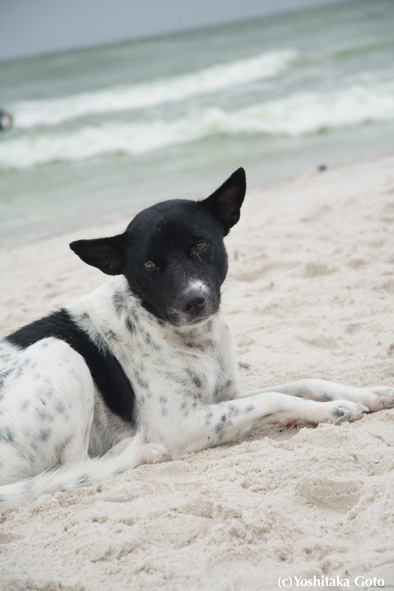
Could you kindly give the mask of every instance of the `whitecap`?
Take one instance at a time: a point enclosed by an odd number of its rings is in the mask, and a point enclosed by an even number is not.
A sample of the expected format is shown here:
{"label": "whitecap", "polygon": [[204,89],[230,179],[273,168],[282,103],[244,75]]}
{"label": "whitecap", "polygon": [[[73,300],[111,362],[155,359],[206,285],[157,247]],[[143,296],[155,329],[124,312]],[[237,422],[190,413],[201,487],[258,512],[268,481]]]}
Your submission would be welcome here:
{"label": "whitecap", "polygon": [[65,121],[85,116],[147,108],[180,101],[197,96],[213,93],[242,84],[276,76],[297,58],[297,52],[290,48],[276,51],[267,52],[248,58],[236,60],[228,63],[213,65],[190,74],[159,78],[135,85],[114,86],[105,89],[58,98],[16,102],[10,107],[15,115],[15,127],[20,128],[30,128],[41,125],[55,126]]}
{"label": "whitecap", "polygon": [[214,135],[225,135],[260,134],[293,137],[308,135],[348,127],[354,127],[370,122],[394,121],[394,83],[372,87],[358,85],[333,93],[299,93],[287,98],[262,103],[227,111],[219,108],[205,108],[178,119],[167,120],[159,119],[151,121],[129,123],[115,122],[105,122],[98,126],[87,126],[67,131],[54,129],[45,133],[39,130],[25,134],[21,137],[5,141],[0,144],[0,168],[26,168],[51,162],[81,160],[107,154],[125,154],[136,155],[191,142]]}

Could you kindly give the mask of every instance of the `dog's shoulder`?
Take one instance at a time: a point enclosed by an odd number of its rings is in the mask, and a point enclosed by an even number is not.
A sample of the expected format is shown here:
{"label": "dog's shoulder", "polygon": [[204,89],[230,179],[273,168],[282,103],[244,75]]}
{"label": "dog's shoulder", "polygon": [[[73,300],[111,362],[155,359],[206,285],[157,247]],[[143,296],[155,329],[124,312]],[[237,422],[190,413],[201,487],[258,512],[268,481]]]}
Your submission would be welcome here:
{"label": "dog's shoulder", "polygon": [[[112,350],[110,346],[111,335],[115,335],[115,329],[111,331],[116,315],[114,305],[108,304],[114,291],[111,286],[105,285],[90,294],[74,300],[71,304],[23,327],[8,336],[2,341],[3,346],[0,350],[5,358],[14,355],[21,350],[26,349],[35,343],[50,338],[60,340],[68,344],[71,348],[82,356],[86,363],[96,387],[109,410],[128,422],[132,422],[134,418],[135,399],[133,389],[116,354]],[[89,307],[89,302],[95,303]]]}

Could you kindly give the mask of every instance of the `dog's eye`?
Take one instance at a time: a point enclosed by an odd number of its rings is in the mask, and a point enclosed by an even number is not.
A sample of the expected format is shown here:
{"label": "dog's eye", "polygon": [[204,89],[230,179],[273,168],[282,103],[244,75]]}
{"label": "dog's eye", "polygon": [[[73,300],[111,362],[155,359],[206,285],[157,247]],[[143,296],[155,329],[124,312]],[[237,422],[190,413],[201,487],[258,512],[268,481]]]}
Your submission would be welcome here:
{"label": "dog's eye", "polygon": [[151,270],[156,268],[156,264],[152,261],[150,260],[143,262],[143,267],[146,269]]}
{"label": "dog's eye", "polygon": [[201,252],[205,250],[207,248],[208,244],[207,242],[200,242],[195,245],[194,250],[197,252]]}

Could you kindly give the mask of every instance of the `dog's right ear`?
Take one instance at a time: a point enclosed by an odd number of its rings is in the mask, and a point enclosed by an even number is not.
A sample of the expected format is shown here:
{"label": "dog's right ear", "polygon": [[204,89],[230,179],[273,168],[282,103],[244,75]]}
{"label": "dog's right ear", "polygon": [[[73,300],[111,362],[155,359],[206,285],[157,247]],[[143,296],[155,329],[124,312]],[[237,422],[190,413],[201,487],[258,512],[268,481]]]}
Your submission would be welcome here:
{"label": "dog's right ear", "polygon": [[70,244],[70,248],[86,263],[98,268],[103,272],[109,275],[118,275],[123,273],[124,259],[124,233],[110,238],[107,238],[75,241]]}

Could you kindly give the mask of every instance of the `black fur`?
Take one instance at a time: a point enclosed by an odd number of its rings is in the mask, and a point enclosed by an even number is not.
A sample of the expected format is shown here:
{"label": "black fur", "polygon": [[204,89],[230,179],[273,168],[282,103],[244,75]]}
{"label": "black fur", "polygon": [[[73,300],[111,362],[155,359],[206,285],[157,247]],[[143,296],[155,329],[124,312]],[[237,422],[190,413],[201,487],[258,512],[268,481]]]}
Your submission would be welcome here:
{"label": "black fur", "polygon": [[118,361],[111,353],[104,343],[99,348],[89,337],[73,320],[67,310],[61,309],[20,329],[8,336],[6,340],[20,348],[25,348],[47,337],[56,337],[66,342],[84,358],[94,381],[109,409],[126,421],[133,422],[134,416],[134,392]]}

